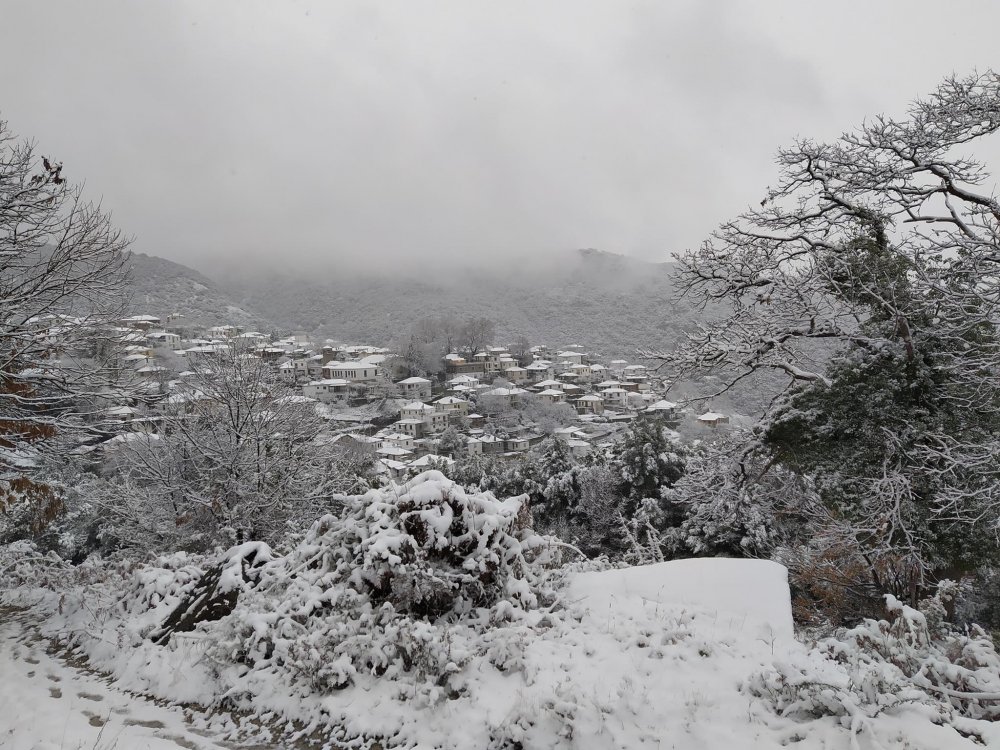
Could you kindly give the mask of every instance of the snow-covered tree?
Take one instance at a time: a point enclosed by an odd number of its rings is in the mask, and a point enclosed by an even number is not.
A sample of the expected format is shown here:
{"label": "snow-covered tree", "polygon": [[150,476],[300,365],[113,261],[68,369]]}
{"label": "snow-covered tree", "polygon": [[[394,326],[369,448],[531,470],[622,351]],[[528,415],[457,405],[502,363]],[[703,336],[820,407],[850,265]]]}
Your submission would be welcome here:
{"label": "snow-covered tree", "polygon": [[437,450],[440,454],[454,458],[459,458],[467,453],[467,439],[453,427],[449,426],[442,433],[439,439]]}
{"label": "snow-covered tree", "polygon": [[355,489],[363,484],[357,456],[339,450],[324,437],[324,426],[313,401],[293,394],[284,384],[275,381],[267,364],[236,346],[207,371],[189,380],[185,391],[174,394],[160,435],[138,436],[127,444],[127,460],[105,488],[99,502],[109,511],[122,543],[169,549],[171,545],[200,548],[249,540],[277,542],[304,522],[332,509],[334,493]]}
{"label": "snow-covered tree", "polygon": [[112,226],[109,215],[84,200],[80,189],[72,186],[62,172],[62,166],[36,154],[32,144],[18,140],[0,120],[0,514],[19,505],[18,512],[30,507],[35,528],[41,528],[61,512],[60,492],[38,473],[47,457],[67,451],[107,427],[100,414],[117,394],[121,373],[117,365],[121,334],[115,328],[125,309],[125,255],[129,242]]}
{"label": "snow-covered tree", "polygon": [[[668,504],[667,491],[684,473],[686,451],[679,443],[669,437],[667,432],[658,421],[649,419],[635,419],[614,449],[610,466],[620,480],[621,512],[627,518],[635,514],[642,500],[648,498],[661,500],[665,510]],[[672,519],[676,512],[671,509],[668,514]]]}
{"label": "snow-covered tree", "polygon": [[[712,372],[721,378],[720,394],[754,373],[769,370],[788,376],[788,389],[769,407],[755,441],[762,464],[793,470],[813,483],[833,524],[852,528],[854,544],[873,557],[873,570],[889,559],[913,601],[919,584],[934,576],[958,572],[995,551],[1000,521],[1000,348],[996,327],[1000,303],[1000,204],[988,187],[985,167],[968,154],[978,141],[1000,130],[1000,76],[992,72],[947,80],[929,97],[914,103],[905,118],[876,117],[831,143],[802,140],[779,152],[780,178],[757,207],[724,224],[701,248],[681,258],[680,284],[687,295],[699,303],[725,302],[731,314],[690,334],[684,344],[668,358],[677,375]],[[758,482],[762,472],[746,471],[745,481]]]}

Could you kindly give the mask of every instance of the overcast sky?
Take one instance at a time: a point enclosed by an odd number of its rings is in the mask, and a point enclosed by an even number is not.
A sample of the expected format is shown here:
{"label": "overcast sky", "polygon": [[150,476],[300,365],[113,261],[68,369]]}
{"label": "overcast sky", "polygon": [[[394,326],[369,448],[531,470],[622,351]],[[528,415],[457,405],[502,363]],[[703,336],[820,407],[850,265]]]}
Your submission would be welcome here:
{"label": "overcast sky", "polygon": [[974,1],[724,2],[525,1],[377,2],[254,0],[0,0],[0,117],[66,165],[63,171],[111,209],[119,226],[137,238],[134,249],[214,270],[225,257],[266,258],[280,264],[351,261],[374,267],[416,258],[430,264],[502,254],[551,253],[587,246],[657,260],[699,243],[715,225],[761,197],[774,176],[774,151],[797,135],[831,138],[874,112],[900,113],[911,98],[928,93],[945,74],[999,66],[1000,4]]}

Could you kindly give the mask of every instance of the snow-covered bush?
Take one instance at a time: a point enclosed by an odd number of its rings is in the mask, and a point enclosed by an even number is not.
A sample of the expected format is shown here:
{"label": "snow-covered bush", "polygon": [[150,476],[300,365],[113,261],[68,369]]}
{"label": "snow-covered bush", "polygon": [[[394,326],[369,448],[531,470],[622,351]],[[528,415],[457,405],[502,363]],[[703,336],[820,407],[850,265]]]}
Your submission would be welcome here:
{"label": "snow-covered bush", "polygon": [[346,509],[341,516],[326,515],[314,524],[302,542],[285,557],[261,568],[259,585],[242,596],[232,615],[222,622],[221,645],[215,657],[225,663],[240,662],[252,668],[245,685],[249,691],[260,675],[274,673],[320,690],[341,689],[354,682],[357,674],[394,677],[408,671],[427,678],[425,698],[433,701],[461,690],[457,674],[473,652],[489,651],[498,666],[514,661],[509,644],[476,635],[494,623],[525,618],[528,610],[538,606],[539,591],[527,562],[545,543],[530,530],[530,514],[524,497],[499,500],[489,493],[470,493],[438,472],[429,470],[403,485],[342,499]]}
{"label": "snow-covered bush", "polygon": [[[814,652],[825,658],[794,663],[779,661],[747,682],[747,691],[768,701],[783,716],[805,720],[828,716],[840,717],[855,732],[860,732],[870,719],[909,703],[923,705],[935,714],[941,724],[965,720],[1000,720],[1000,658],[990,637],[977,625],[963,631],[948,624],[945,614],[955,592],[955,583],[943,581],[935,595],[920,602],[918,609],[907,606],[891,595],[885,596],[888,620],[868,620],[817,643]],[[976,734],[974,721],[962,725],[966,732]]]}

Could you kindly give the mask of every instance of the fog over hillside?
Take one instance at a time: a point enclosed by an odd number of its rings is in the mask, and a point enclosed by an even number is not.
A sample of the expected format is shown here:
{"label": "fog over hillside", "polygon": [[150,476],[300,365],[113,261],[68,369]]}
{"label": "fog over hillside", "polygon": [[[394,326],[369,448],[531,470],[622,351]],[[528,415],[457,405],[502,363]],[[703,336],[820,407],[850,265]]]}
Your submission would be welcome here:
{"label": "fog over hillside", "polygon": [[496,320],[499,340],[509,340],[524,334],[531,342],[562,346],[575,343],[607,356],[634,357],[637,349],[668,348],[684,328],[703,316],[675,298],[670,263],[652,263],[591,249],[563,253],[559,256],[461,266],[390,268],[379,271],[338,273],[335,269],[287,268],[280,270],[243,267],[212,279],[196,270],[151,256],[136,255],[134,308],[139,311],[163,314],[177,311],[200,318],[230,318],[240,324],[269,329],[300,330],[346,341],[372,341],[389,343],[408,330],[415,320],[432,316],[483,316]]}

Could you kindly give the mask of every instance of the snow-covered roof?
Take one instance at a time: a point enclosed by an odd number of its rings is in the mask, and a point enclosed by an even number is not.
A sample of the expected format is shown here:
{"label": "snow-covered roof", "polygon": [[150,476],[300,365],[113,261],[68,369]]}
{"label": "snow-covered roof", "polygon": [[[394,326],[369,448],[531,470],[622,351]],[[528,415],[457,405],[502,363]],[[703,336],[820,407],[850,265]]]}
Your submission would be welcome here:
{"label": "snow-covered roof", "polygon": [[647,407],[647,411],[666,410],[674,410],[679,406],[675,403],[667,400],[660,400]]}
{"label": "snow-covered roof", "polygon": [[582,396],[576,400],[579,402],[601,402],[604,400],[599,396],[591,394],[589,395]]}
{"label": "snow-covered roof", "polygon": [[708,411],[696,417],[698,420],[708,422],[715,421],[728,418],[724,414]]}
{"label": "snow-covered roof", "polygon": [[138,413],[134,408],[126,405],[111,407],[105,410],[105,413],[110,416],[130,416]]}
{"label": "snow-covered roof", "polygon": [[397,382],[399,384],[405,385],[408,384],[429,384],[432,382],[429,380],[424,378],[413,376]]}
{"label": "snow-covered roof", "polygon": [[383,436],[381,440],[390,441],[411,441],[413,437],[399,432],[393,433]]}
{"label": "snow-covered roof", "polygon": [[431,454],[427,454],[420,458],[414,460],[409,463],[410,468],[421,468],[426,467],[433,462],[438,463],[442,462],[449,465],[454,463],[454,460],[443,456]]}
{"label": "snow-covered roof", "polygon": [[350,381],[344,379],[330,378],[328,379],[324,379],[313,381],[308,384],[311,386],[319,386],[321,385],[341,387],[350,385]]}
{"label": "snow-covered roof", "polygon": [[440,399],[435,402],[437,404],[450,405],[465,404],[469,403],[468,401],[452,396],[447,396]]}
{"label": "snow-covered roof", "polygon": [[412,451],[396,446],[384,446],[377,449],[377,453],[384,456],[405,456],[412,455]]}
{"label": "snow-covered roof", "polygon": [[423,403],[419,401],[415,401],[401,407],[401,410],[408,411],[433,411],[434,407]]}
{"label": "snow-covered roof", "polygon": [[565,395],[563,391],[549,388],[539,392],[538,396],[560,396],[560,397]]}
{"label": "snow-covered roof", "polygon": [[366,369],[377,367],[374,363],[359,362],[336,362],[331,361],[322,367],[333,371]]}
{"label": "snow-covered roof", "polygon": [[403,471],[407,468],[407,464],[402,462],[393,460],[388,458],[381,458],[378,462],[387,468],[397,471]]}
{"label": "snow-covered roof", "polygon": [[507,387],[499,387],[483,392],[482,396],[512,396],[528,392],[523,389],[515,387],[505,388]]}

